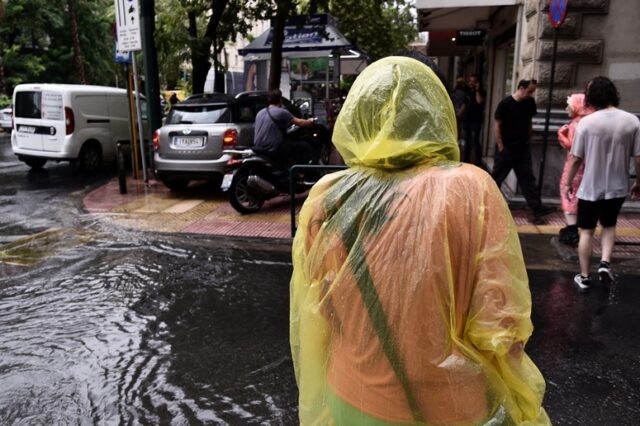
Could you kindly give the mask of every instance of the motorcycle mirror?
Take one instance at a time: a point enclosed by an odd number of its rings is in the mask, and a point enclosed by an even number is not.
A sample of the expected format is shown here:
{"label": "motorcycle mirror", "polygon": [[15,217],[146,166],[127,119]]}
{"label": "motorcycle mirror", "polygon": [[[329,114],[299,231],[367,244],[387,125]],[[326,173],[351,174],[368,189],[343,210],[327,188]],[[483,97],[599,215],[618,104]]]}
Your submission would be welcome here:
{"label": "motorcycle mirror", "polygon": [[303,117],[307,118],[309,116],[310,110],[310,106],[308,101],[306,101],[299,105],[300,113],[301,113]]}

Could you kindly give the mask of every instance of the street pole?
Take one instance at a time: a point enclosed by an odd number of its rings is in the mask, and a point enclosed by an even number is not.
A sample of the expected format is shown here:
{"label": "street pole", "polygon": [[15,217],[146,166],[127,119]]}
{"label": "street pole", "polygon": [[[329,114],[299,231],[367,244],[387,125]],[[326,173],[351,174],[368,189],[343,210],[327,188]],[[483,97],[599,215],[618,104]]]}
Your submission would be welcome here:
{"label": "street pole", "polygon": [[144,141],[144,136],[143,125],[142,120],[140,114],[141,109],[140,100],[140,94],[138,86],[138,73],[137,71],[135,53],[132,56],[132,62],[133,74],[134,86],[136,98],[136,113],[137,117],[139,134],[140,142],[140,152],[142,164],[143,178],[144,182],[148,184],[148,179],[147,175],[145,154]]}
{"label": "street pole", "polygon": [[158,69],[157,56],[154,39],[155,23],[155,4],[154,0],[141,0],[140,15],[142,28],[143,58],[144,64],[145,86],[147,101],[148,125],[148,141],[152,140],[154,131],[161,127],[162,118],[160,108],[160,97],[158,77]]}
{"label": "street pole", "polygon": [[554,85],[557,49],[558,37],[558,27],[553,26],[553,41],[552,60],[550,74],[550,78],[548,94],[548,98],[545,119],[544,131],[543,136],[542,157],[540,165],[538,180],[538,190],[539,194],[542,194],[543,181],[547,150],[550,119]]}

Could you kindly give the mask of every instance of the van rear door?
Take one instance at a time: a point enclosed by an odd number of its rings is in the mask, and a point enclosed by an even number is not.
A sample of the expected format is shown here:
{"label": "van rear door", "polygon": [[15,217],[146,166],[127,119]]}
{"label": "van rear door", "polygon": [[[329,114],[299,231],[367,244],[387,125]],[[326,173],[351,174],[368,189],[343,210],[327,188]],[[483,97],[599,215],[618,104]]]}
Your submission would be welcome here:
{"label": "van rear door", "polygon": [[15,134],[18,147],[24,149],[39,150],[43,150],[43,130],[41,127],[42,92],[38,90],[29,90],[27,91],[16,91],[14,97],[14,118]]}
{"label": "van rear door", "polygon": [[44,151],[48,151],[57,152],[62,151],[64,140],[66,135],[65,114],[63,102],[63,97],[62,92],[50,90],[43,90],[42,95],[42,115],[41,126],[47,129],[42,138]]}

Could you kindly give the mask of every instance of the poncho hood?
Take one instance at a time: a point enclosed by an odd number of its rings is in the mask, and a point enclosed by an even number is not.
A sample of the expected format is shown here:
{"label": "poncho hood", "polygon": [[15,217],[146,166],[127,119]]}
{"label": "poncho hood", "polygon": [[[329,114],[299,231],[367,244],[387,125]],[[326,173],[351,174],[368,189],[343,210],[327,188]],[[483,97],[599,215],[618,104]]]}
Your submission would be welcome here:
{"label": "poncho hood", "polygon": [[416,164],[458,161],[460,156],[457,141],[456,119],[451,101],[447,91],[433,71],[427,66],[412,58],[391,56],[380,60],[367,67],[359,76],[352,87],[335,124],[333,142],[347,165],[391,169],[406,168]]}

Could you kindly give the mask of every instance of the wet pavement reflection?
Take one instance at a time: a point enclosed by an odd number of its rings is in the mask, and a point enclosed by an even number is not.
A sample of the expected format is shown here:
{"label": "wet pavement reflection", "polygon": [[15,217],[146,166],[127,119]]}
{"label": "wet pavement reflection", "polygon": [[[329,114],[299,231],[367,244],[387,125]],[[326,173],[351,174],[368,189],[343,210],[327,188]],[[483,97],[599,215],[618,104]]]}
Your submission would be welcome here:
{"label": "wet pavement reflection", "polygon": [[[8,153],[0,137],[0,425],[134,424],[297,425],[296,389],[288,341],[288,283],[291,271],[289,242],[215,238],[185,234],[173,235],[127,230],[99,220],[81,210],[81,196],[111,178],[111,169],[92,176],[78,176],[65,164],[47,166],[45,172],[31,172]],[[640,339],[637,329],[640,319],[640,290],[637,263],[620,265],[617,283],[609,288],[599,284],[587,295],[578,294],[572,284],[576,264],[562,262],[550,249],[548,238],[522,237],[533,297],[532,315],[535,331],[526,349],[548,381],[544,405],[555,425],[636,425],[640,416]]]}
{"label": "wet pavement reflection", "polygon": [[288,347],[288,254],[261,252],[203,239],[188,239],[176,242],[171,237],[149,240],[146,235],[97,228],[91,241],[63,249],[38,264],[4,273],[0,286],[0,424],[72,424],[88,422],[104,424],[294,424],[296,393]]}
{"label": "wet pavement reflection", "polygon": [[578,294],[572,284],[573,272],[529,271],[533,300],[532,319],[536,328],[526,350],[543,373],[547,383],[544,405],[555,425],[637,425],[640,418],[640,339],[637,329],[640,322],[640,287],[637,275],[620,275],[614,284],[607,285],[594,281],[594,287],[586,294]]}

